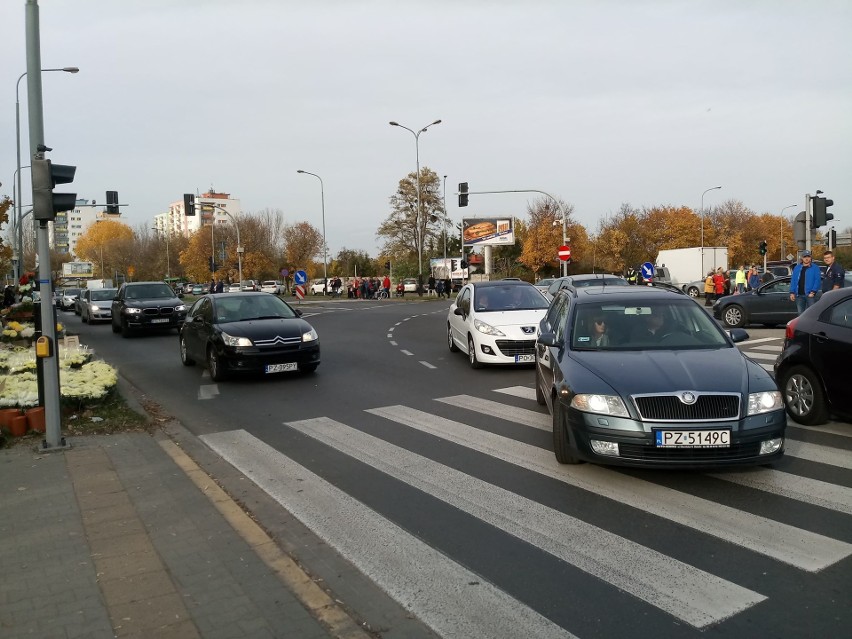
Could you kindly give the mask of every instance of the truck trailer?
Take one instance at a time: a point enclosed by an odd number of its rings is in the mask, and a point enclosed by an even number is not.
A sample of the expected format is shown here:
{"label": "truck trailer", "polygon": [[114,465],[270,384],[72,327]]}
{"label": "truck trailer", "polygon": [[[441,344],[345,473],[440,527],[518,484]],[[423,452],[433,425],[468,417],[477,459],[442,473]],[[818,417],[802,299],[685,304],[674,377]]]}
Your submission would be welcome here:
{"label": "truck trailer", "polygon": [[724,270],[728,270],[728,247],[691,247],[689,248],[660,250],[656,260],[657,265],[668,267],[673,284],[680,286],[698,280],[703,280],[711,269],[715,271],[719,266]]}

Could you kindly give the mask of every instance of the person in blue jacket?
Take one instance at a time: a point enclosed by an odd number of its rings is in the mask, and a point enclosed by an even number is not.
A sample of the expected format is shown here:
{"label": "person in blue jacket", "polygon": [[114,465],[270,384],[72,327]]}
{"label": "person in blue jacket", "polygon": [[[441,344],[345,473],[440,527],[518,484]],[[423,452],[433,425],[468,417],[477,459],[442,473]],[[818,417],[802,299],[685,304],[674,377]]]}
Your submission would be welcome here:
{"label": "person in blue jacket", "polygon": [[791,275],[790,294],[790,299],[796,302],[797,310],[799,314],[814,303],[821,288],[821,273],[819,267],[812,264],[811,251],[805,251],[800,262],[794,267]]}

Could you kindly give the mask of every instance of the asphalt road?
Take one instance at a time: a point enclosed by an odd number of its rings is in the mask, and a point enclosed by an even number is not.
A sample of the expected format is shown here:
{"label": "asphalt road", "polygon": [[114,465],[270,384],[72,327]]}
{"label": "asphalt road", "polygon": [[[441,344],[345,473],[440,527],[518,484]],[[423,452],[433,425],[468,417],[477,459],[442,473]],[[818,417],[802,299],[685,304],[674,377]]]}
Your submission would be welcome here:
{"label": "asphalt road", "polygon": [[[324,358],[316,374],[238,379],[214,385],[203,368],[181,366],[175,333],[123,339],[104,326],[73,325],[80,319],[65,318],[94,350],[257,485],[258,489],[294,516],[338,556],[372,580],[442,637],[773,637],[848,636],[852,613],[852,424],[833,423],[815,429],[789,428],[787,457],[773,467],[721,473],[620,471],[589,465],[562,468],[553,458],[548,414],[534,402],[532,368],[487,368],[473,372],[462,353],[449,353],[446,344],[446,301],[311,301],[301,306],[320,335]],[[782,329],[749,329],[751,339],[742,349],[766,366]]]}

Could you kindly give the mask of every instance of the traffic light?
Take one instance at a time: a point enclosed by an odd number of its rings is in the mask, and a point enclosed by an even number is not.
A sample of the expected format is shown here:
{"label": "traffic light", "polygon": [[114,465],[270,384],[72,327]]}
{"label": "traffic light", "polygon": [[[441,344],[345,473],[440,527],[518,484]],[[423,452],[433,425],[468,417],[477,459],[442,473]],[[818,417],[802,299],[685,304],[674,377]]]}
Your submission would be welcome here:
{"label": "traffic light", "polygon": [[462,259],[460,263],[460,265],[462,269],[466,269],[468,266],[468,262],[464,259]]}
{"label": "traffic light", "polygon": [[76,203],[76,193],[54,193],[53,188],[58,184],[72,183],[77,167],[66,165],[54,164],[49,160],[38,156],[32,162],[31,169],[33,200],[33,219],[50,221],[54,220],[58,212],[73,210]]}
{"label": "traffic light", "polygon": [[759,247],[759,251],[760,255],[766,255],[767,253],[767,243],[765,240],[760,242]]}
{"label": "traffic light", "polygon": [[459,192],[458,207],[464,207],[468,206],[468,194],[469,190],[467,181],[459,184]]}
{"label": "traffic light", "polygon": [[813,225],[815,229],[826,225],[829,221],[834,219],[833,213],[827,213],[827,208],[833,206],[833,200],[827,199],[823,197],[815,196],[812,201],[813,209]]}
{"label": "traffic light", "polygon": [[833,228],[828,231],[828,248],[833,251],[837,245],[837,239],[836,230]]}
{"label": "traffic light", "polygon": [[195,196],[192,194],[184,194],[183,198],[184,200],[184,212],[186,216],[195,216]]}
{"label": "traffic light", "polygon": [[385,264],[385,269],[389,271],[391,268],[391,261],[386,261]]}
{"label": "traffic light", "polygon": [[118,204],[119,200],[117,191],[106,191],[106,199],[107,205],[106,210],[108,214],[116,214],[120,213]]}
{"label": "traffic light", "polygon": [[457,266],[458,262],[456,259],[451,259],[451,272],[455,272],[457,270]]}

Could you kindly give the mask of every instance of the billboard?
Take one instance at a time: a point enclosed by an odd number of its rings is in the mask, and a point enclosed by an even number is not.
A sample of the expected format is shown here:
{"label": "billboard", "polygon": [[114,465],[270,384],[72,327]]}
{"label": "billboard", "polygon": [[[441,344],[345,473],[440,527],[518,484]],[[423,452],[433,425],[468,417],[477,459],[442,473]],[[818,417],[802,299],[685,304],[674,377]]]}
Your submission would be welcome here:
{"label": "billboard", "polygon": [[[448,273],[453,280],[466,279],[469,277],[467,268],[462,269],[461,266],[462,257],[455,257],[453,258],[434,258],[430,259],[430,271],[434,277],[446,278]],[[453,263],[455,263],[455,269],[453,269]]]}
{"label": "billboard", "polygon": [[514,245],[515,241],[513,225],[513,218],[462,218],[462,230],[463,246],[484,246],[488,245],[495,246]]}
{"label": "billboard", "polygon": [[93,262],[68,262],[62,264],[63,273],[63,277],[68,278],[93,278]]}

